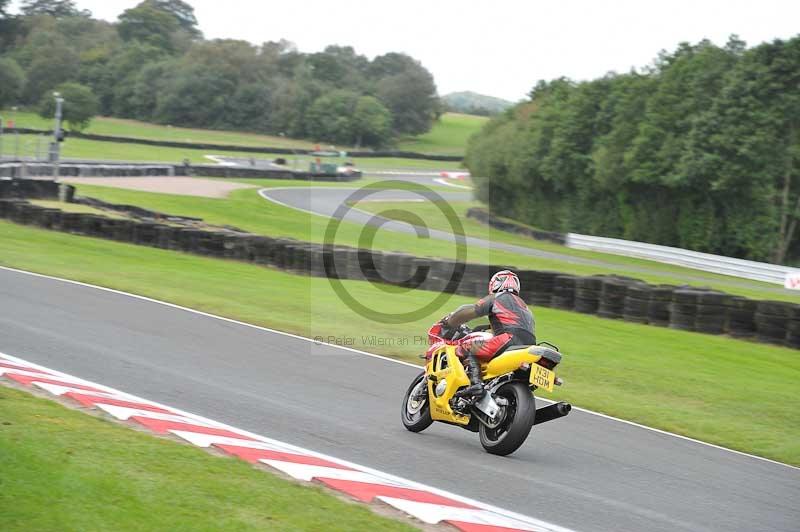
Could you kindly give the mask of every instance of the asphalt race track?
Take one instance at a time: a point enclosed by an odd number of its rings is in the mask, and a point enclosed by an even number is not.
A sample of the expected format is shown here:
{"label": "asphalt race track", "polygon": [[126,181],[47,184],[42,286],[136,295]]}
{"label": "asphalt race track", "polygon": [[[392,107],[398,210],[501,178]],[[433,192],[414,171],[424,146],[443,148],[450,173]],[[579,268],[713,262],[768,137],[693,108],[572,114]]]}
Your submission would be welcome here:
{"label": "asphalt race track", "polygon": [[753,458],[576,410],[564,418],[535,428],[527,443],[511,457],[501,458],[483,453],[476,435],[453,427],[435,425],[422,434],[408,433],[398,419],[402,394],[419,369],[404,365],[107,291],[0,269],[0,348],[2,352],[286,442],[296,444],[581,531],[797,531],[800,527],[800,469]]}

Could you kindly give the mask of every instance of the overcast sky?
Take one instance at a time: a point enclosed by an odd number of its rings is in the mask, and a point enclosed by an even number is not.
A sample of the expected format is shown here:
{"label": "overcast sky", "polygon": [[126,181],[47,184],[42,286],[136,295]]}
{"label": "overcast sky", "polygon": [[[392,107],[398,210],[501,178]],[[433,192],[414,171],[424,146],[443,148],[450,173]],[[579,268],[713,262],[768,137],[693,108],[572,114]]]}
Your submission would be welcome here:
{"label": "overcast sky", "polygon": [[[515,101],[523,98],[537,80],[565,76],[578,80],[591,79],[612,71],[622,72],[649,64],[662,49],[673,50],[680,41],[696,42],[704,38],[723,45],[734,32],[750,45],[779,38],[788,38],[800,33],[800,0],[673,0],[656,2],[643,0],[554,0],[546,1],[406,0],[399,2],[338,0],[267,1],[241,0],[187,0],[195,8],[200,27],[207,38],[237,38],[257,43],[284,38],[295,43],[302,52],[316,52],[331,44],[349,45],[370,58],[390,51],[405,52],[421,61],[434,75],[440,94],[466,89]],[[124,10],[137,4],[138,0],[76,0],[78,7],[91,10],[95,17],[113,21]]]}

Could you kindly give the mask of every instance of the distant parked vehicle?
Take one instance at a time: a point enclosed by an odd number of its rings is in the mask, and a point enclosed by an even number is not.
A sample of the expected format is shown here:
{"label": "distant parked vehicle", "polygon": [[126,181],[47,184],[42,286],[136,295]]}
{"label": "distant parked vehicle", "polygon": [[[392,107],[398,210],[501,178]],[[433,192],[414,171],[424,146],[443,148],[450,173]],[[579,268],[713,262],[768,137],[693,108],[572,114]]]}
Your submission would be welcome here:
{"label": "distant parked vehicle", "polygon": [[[356,179],[362,177],[362,172],[356,168],[352,161],[340,162],[347,157],[347,152],[317,150],[308,154],[314,157],[309,166],[309,170],[313,175],[320,176],[334,176],[343,178],[347,180]],[[339,161],[334,160],[339,158]]]}
{"label": "distant parked vehicle", "polygon": [[346,162],[341,166],[337,167],[337,175],[341,176],[354,177],[362,177],[362,172],[358,169],[355,166],[352,162]]}

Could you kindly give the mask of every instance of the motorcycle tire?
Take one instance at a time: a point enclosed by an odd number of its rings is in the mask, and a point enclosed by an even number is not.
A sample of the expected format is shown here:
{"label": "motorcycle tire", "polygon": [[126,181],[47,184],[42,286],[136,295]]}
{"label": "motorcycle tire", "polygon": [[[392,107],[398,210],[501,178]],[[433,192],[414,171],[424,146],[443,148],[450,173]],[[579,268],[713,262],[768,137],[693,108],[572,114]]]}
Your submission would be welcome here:
{"label": "motorcycle tire", "polygon": [[[401,419],[406,429],[412,432],[421,432],[430,426],[433,422],[430,412],[430,406],[427,389],[426,374],[423,372],[414,379],[406,392],[402,403],[401,414]],[[411,395],[420,384],[425,386],[425,396],[424,403],[418,407],[414,407],[411,403]]]}
{"label": "motorcycle tire", "polygon": [[495,394],[508,400],[507,412],[505,417],[496,428],[490,428],[482,423],[479,428],[479,435],[481,444],[488,453],[503,456],[513,453],[525,442],[533,426],[535,418],[535,399],[528,385],[517,380],[506,384],[499,388]]}

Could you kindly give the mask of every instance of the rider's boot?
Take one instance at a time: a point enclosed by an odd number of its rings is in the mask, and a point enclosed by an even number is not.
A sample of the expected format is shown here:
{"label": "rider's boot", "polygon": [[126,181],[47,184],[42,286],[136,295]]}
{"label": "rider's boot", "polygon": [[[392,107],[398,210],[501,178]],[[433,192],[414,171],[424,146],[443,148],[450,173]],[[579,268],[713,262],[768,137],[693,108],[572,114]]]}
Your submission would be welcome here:
{"label": "rider's boot", "polygon": [[469,353],[464,357],[468,360],[467,372],[470,382],[470,386],[463,391],[464,396],[471,396],[476,398],[480,398],[484,395],[485,391],[483,387],[483,381],[481,377],[481,369],[479,361],[474,353]]}

